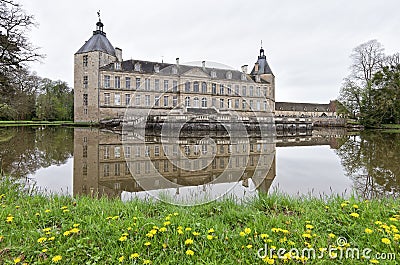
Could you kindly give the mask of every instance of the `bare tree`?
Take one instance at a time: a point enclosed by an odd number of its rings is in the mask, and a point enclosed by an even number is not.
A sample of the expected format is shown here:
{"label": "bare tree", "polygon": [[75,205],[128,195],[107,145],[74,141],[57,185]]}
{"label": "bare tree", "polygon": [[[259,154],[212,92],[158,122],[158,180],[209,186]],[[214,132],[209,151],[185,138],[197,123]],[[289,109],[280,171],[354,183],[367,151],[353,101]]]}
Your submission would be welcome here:
{"label": "bare tree", "polygon": [[351,77],[358,81],[361,81],[364,85],[368,84],[371,80],[374,74],[381,69],[383,63],[385,58],[383,45],[376,40],[371,40],[367,42],[355,47],[350,57],[354,60],[351,66],[351,70],[352,72]]}

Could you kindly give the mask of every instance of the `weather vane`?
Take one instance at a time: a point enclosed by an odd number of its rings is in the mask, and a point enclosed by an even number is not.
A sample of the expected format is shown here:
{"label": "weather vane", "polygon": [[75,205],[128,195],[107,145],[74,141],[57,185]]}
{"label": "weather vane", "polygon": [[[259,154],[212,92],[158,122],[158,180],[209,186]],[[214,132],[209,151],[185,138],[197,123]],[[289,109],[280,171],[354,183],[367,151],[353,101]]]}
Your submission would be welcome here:
{"label": "weather vane", "polygon": [[263,45],[262,43],[262,39],[261,41],[261,49]]}
{"label": "weather vane", "polygon": [[101,21],[100,14],[100,9],[97,13],[99,20],[100,21]]}

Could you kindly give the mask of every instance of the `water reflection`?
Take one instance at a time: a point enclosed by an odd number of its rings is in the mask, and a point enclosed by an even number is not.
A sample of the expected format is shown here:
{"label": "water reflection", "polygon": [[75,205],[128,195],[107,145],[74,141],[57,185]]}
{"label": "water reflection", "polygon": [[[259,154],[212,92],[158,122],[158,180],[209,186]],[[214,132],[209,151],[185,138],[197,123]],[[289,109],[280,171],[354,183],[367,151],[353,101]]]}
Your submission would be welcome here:
{"label": "water reflection", "polygon": [[[27,178],[52,192],[60,192],[61,184],[55,188],[51,188],[54,183],[70,183],[72,195],[85,194],[91,196],[107,196],[125,199],[146,196],[143,187],[151,193],[164,191],[171,196],[189,196],[189,187],[195,187],[197,192],[209,193],[229,190],[240,197],[250,196],[276,188],[283,192],[293,194],[303,194],[313,189],[316,196],[320,193],[339,193],[355,191],[358,195],[367,198],[387,196],[400,196],[400,134],[391,134],[380,132],[362,132],[357,135],[349,135],[340,130],[313,130],[312,135],[295,133],[278,136],[275,143],[264,142],[256,135],[242,141],[231,141],[224,134],[196,135],[181,135],[179,141],[168,142],[162,147],[162,140],[157,134],[137,135],[129,135],[89,128],[40,127],[36,128],[24,127],[0,128],[0,157],[1,173],[23,178]],[[123,138],[129,136],[131,144],[123,146]],[[134,141],[144,141],[145,145],[138,144]],[[66,172],[66,167],[71,168],[73,163],[73,168]],[[187,165],[186,156],[190,159]],[[164,179],[157,178],[160,174]],[[40,177],[46,176],[45,181]],[[337,189],[330,191],[330,187]]]}
{"label": "water reflection", "polygon": [[156,197],[166,196],[180,202],[186,203],[190,200],[208,200],[219,197],[229,191],[237,196],[242,197],[254,193],[255,189],[267,192],[275,176],[275,143],[256,136],[234,139],[221,132],[203,132],[187,134],[181,134],[178,139],[161,136],[156,132],[146,132],[145,136],[134,133],[126,134],[83,128],[74,130],[74,194],[84,194],[92,196],[104,196],[123,197],[145,196],[141,192],[146,191]]}

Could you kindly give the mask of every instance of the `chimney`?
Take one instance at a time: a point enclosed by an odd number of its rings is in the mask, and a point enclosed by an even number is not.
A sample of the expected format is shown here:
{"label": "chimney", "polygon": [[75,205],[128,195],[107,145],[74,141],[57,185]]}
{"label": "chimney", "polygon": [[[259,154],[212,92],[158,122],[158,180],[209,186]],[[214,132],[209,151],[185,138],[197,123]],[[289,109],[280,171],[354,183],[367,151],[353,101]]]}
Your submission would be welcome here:
{"label": "chimney", "polygon": [[206,69],[206,65],[205,67],[206,62],[204,61],[202,61],[202,68],[204,72]]}
{"label": "chimney", "polygon": [[247,74],[247,69],[248,65],[243,65],[241,68],[243,73]]}
{"label": "chimney", "polygon": [[117,47],[115,47],[115,51],[117,59],[119,62],[122,62],[122,49]]}
{"label": "chimney", "polygon": [[176,58],[176,64],[179,68],[179,58]]}
{"label": "chimney", "polygon": [[255,64],[255,72],[258,73],[259,71],[259,64],[257,61]]}

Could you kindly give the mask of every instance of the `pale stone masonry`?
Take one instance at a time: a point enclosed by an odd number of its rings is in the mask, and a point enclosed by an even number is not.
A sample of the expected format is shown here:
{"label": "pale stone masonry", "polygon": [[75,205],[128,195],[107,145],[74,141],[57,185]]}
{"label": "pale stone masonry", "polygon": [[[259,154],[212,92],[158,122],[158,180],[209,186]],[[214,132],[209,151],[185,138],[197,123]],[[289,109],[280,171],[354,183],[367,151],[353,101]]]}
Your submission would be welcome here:
{"label": "pale stone masonry", "polygon": [[[151,62],[144,60],[122,60],[122,50],[112,46],[103,29],[103,23],[99,20],[91,38],[74,54],[74,122],[98,122],[103,120],[124,118],[130,120],[138,119],[151,108],[151,116],[161,118],[166,115],[190,115],[207,119],[211,116],[216,120],[230,117],[230,111],[233,111],[245,119],[254,117],[260,120],[272,114],[275,109],[275,78],[267,62],[266,57],[262,48],[252,71],[248,74],[247,65],[242,66],[242,71],[206,67],[206,61],[199,66],[180,65],[178,57],[175,64]],[[131,111],[126,115],[127,106]]]}

